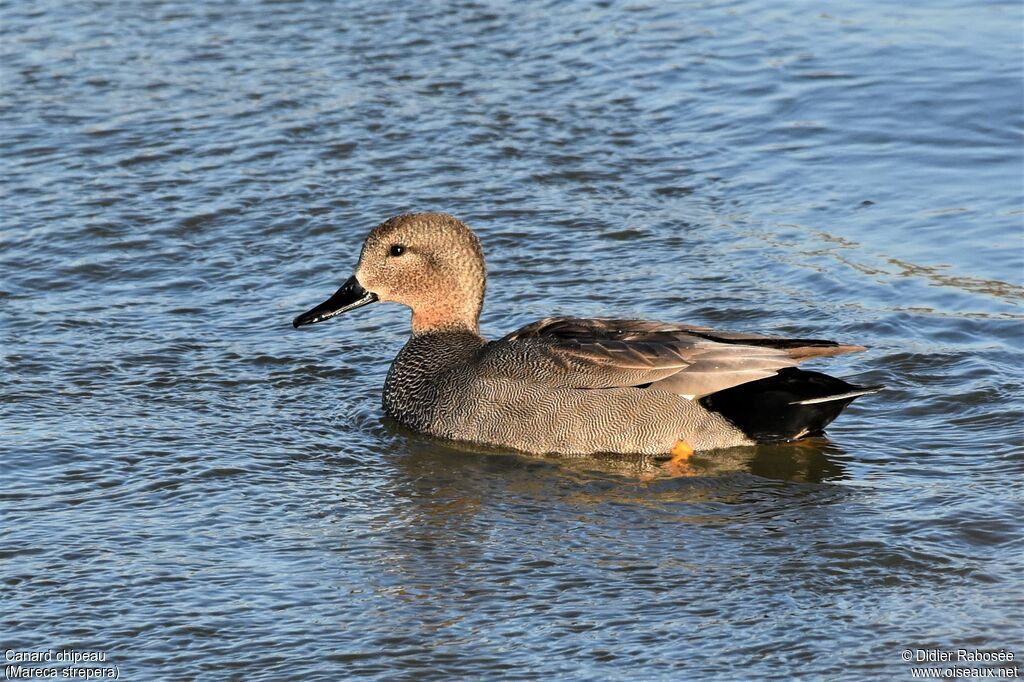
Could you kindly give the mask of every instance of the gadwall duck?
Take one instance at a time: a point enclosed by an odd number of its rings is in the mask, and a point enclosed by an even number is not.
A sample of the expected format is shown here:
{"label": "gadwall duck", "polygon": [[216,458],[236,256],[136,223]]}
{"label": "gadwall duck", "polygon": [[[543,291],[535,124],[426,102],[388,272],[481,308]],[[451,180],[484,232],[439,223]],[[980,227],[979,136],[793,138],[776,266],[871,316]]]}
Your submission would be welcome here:
{"label": "gadwall duck", "polygon": [[366,239],[355,272],[330,299],[295,318],[294,327],[317,323],[377,301],[391,301],[411,308],[412,335],[390,366],[383,392],[384,413],[414,430],[446,439],[485,444],[539,454],[627,453],[684,457],[701,450],[792,440],[818,434],[854,399],[882,388],[856,386],[824,374],[795,368],[805,359],[866,349],[824,340],[795,339],[720,331],[705,327],[638,320],[549,318],[532,323],[496,341],[488,341],[478,333],[486,279],[483,253],[476,235],[462,222],[447,214],[419,213],[396,216],[375,227]]}

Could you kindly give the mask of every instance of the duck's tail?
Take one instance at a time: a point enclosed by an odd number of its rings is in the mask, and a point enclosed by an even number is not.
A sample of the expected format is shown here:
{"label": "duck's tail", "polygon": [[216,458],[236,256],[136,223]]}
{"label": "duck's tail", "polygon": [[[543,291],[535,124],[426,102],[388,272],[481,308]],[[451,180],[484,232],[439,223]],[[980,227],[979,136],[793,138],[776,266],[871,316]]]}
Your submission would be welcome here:
{"label": "duck's tail", "polygon": [[789,441],[818,434],[841,413],[848,404],[858,397],[880,391],[884,386],[857,386],[825,374],[793,368],[784,368],[774,376],[742,384],[703,397],[698,400],[704,407],[725,417],[757,442]]}

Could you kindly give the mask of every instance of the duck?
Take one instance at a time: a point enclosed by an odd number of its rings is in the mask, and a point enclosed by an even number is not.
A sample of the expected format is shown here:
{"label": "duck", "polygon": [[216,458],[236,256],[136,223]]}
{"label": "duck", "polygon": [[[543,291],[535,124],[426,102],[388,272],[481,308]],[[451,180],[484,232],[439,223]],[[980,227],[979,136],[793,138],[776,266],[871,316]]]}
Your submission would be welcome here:
{"label": "duck", "polygon": [[391,364],[382,389],[383,413],[406,427],[435,438],[536,454],[589,455],[609,453],[684,458],[697,452],[767,443],[789,442],[819,435],[856,398],[882,390],[883,386],[859,386],[825,374],[796,367],[805,360],[867,350],[862,346],[829,341],[716,330],[711,327],[634,319],[547,317],[491,341],[481,336],[479,325],[487,279],[481,241],[464,222],[446,213],[408,213],[389,218],[372,229],[364,241],[355,271],[328,299],[293,319],[295,329],[316,324],[377,302],[399,303],[411,309],[411,334]]}

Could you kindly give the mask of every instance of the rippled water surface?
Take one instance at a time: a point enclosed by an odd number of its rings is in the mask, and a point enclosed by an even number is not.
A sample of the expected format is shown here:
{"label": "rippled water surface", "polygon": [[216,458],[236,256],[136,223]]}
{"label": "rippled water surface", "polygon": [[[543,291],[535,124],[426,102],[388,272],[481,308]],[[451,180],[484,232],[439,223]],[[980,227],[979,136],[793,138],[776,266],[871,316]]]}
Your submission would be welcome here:
{"label": "rippled water surface", "polygon": [[[695,3],[64,2],[40,0],[2,4],[0,248],[0,506],[4,649],[103,650],[125,679],[413,677],[680,679],[911,678],[904,648],[1003,648],[1024,657],[1024,310],[1022,10],[1017,2],[833,3],[748,1]],[[306,330],[292,330],[290,318],[328,296],[351,272],[364,234],[382,218],[408,210],[446,210],[471,223],[483,240],[491,276],[482,329],[492,337],[548,314],[643,317],[839,339],[872,348],[816,367],[889,390],[855,403],[819,442],[705,454],[686,477],[668,478],[647,462],[537,458],[441,445],[382,421],[379,396],[387,366],[408,332],[408,312],[381,304]]]}

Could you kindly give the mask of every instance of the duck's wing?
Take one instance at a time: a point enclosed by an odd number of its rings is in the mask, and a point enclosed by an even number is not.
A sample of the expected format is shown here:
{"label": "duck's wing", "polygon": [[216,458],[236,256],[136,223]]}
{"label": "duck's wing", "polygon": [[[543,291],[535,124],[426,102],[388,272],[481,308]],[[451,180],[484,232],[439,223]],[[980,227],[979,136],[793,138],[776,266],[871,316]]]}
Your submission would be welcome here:
{"label": "duck's wing", "polygon": [[860,346],[844,345],[825,340],[797,339],[720,331],[705,327],[638,320],[560,318],[542,319],[484,346],[479,366],[486,375],[497,375],[563,387],[589,389],[633,386],[663,389],[691,398],[770,376],[807,358],[863,350]]}

